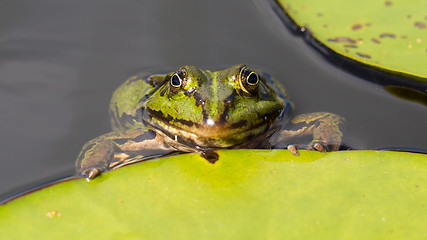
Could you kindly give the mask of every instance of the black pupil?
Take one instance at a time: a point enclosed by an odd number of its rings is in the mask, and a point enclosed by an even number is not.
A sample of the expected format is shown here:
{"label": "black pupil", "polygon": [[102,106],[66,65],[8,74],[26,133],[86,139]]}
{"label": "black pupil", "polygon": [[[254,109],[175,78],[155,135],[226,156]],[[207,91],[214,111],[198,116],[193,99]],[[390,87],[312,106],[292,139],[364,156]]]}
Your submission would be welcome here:
{"label": "black pupil", "polygon": [[181,83],[180,79],[176,74],[174,75],[173,76],[171,80],[172,85],[175,86],[179,86]]}
{"label": "black pupil", "polygon": [[258,80],[258,79],[255,73],[251,73],[248,77],[247,82],[250,84],[256,84]]}

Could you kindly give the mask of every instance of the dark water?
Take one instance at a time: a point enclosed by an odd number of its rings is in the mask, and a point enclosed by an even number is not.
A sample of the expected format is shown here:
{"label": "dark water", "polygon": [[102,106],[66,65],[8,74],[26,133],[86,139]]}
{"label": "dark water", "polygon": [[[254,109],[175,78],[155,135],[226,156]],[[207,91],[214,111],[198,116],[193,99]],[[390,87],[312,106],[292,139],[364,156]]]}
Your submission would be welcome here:
{"label": "dark water", "polygon": [[396,97],[379,86],[354,76],[325,61],[316,51],[306,45],[303,40],[290,34],[266,3],[241,0],[201,1],[85,1],[64,1],[60,0],[18,1],[0,1],[0,144],[1,148],[0,189],[0,200],[27,187],[73,173],[75,160],[84,142],[110,130],[107,112],[111,92],[126,78],[139,71],[154,69],[177,68],[182,65],[189,64],[205,68],[216,68],[237,63],[244,63],[263,69],[282,81],[290,93],[298,113],[321,111],[335,112],[347,118],[346,143],[359,149],[390,147],[426,148],[426,130],[427,108],[421,104]]}

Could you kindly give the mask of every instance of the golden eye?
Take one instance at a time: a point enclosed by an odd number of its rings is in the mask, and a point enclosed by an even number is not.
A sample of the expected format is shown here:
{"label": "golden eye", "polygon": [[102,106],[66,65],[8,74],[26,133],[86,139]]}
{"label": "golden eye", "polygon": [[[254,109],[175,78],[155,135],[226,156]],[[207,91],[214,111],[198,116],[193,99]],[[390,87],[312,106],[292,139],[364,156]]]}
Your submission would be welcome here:
{"label": "golden eye", "polygon": [[175,73],[172,77],[171,80],[171,85],[175,87],[179,87],[181,85],[182,81],[180,77],[179,78],[178,74]]}
{"label": "golden eye", "polygon": [[182,69],[173,74],[171,78],[170,82],[172,86],[177,88],[181,87],[184,83],[185,77],[186,79],[186,74],[185,70]]}
{"label": "golden eye", "polygon": [[251,72],[247,78],[247,83],[250,85],[257,85],[259,80],[258,74],[254,72]]}
{"label": "golden eye", "polygon": [[259,76],[258,74],[247,67],[242,67],[239,78],[239,83],[242,90],[247,93],[252,93],[252,94],[256,93],[258,88],[259,82]]}

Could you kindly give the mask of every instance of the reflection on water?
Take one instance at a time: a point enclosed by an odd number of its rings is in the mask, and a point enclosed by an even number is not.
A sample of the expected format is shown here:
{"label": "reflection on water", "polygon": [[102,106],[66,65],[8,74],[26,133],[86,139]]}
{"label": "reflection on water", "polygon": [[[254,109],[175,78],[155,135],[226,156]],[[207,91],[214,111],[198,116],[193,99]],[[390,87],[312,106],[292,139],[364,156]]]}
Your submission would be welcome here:
{"label": "reflection on water", "polygon": [[241,63],[259,67],[277,78],[287,89],[295,105],[295,114],[321,111],[337,113],[347,119],[346,142],[359,149],[395,146],[417,148],[425,148],[425,120],[427,116],[426,106],[394,97],[379,86],[364,81],[328,63],[315,51],[288,31],[269,8],[259,9],[246,1],[171,1],[64,1],[42,0],[37,2],[9,1],[0,3],[0,127],[2,159],[0,173],[0,196],[16,193],[20,188],[73,173],[75,160],[83,144],[88,140],[109,131],[108,106],[112,92],[125,79],[137,72],[165,66],[177,68],[187,64],[209,69]]}
{"label": "reflection on water", "polygon": [[384,86],[385,90],[393,95],[398,97],[409,101],[413,101],[424,105],[427,106],[427,92],[423,92],[409,88],[405,87],[397,86]]}

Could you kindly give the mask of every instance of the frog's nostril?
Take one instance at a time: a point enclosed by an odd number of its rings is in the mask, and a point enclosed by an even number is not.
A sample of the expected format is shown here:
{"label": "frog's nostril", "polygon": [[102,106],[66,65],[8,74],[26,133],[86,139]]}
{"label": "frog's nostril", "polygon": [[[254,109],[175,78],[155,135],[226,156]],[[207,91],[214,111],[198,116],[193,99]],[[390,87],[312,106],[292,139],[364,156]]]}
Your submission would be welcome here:
{"label": "frog's nostril", "polygon": [[204,106],[206,101],[207,100],[201,99],[199,99],[196,101],[196,105],[200,106]]}

